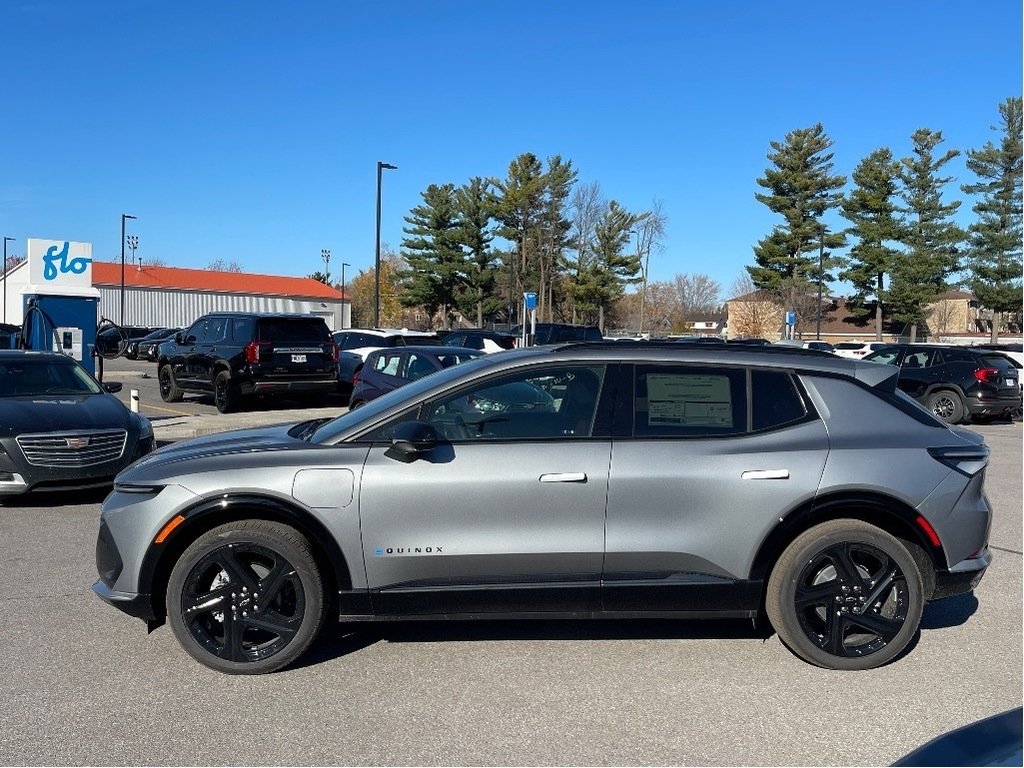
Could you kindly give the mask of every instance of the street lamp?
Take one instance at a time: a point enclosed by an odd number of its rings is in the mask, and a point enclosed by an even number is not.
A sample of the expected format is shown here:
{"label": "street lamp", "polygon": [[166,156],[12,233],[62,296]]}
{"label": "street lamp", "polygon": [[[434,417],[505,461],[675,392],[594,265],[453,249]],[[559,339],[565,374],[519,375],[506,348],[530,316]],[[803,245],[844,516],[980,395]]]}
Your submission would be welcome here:
{"label": "street lamp", "polygon": [[324,274],[324,278],[325,284],[329,285],[329,263],[331,255],[331,251],[328,249],[322,249],[321,256],[324,262],[325,267]]}
{"label": "street lamp", "polygon": [[5,236],[3,239],[3,291],[4,295],[3,300],[3,317],[2,322],[6,323],[7,299],[7,243],[10,241],[15,241],[15,238]]}
{"label": "street lamp", "polygon": [[821,335],[821,316],[823,273],[824,240],[826,231],[825,227],[821,225],[820,230],[819,257],[817,309],[816,334],[816,339],[820,341]]}
{"label": "street lamp", "polygon": [[125,304],[125,225],[127,219],[135,220],[136,216],[123,213],[121,216],[121,278],[120,301],[120,309],[119,324],[124,326]]}
{"label": "street lamp", "polygon": [[128,247],[131,248],[132,254],[132,261],[134,265],[136,258],[136,251],[138,244],[139,239],[137,235],[127,235],[127,241]]}
{"label": "street lamp", "polygon": [[374,327],[380,327],[380,241],[381,219],[381,187],[382,173],[383,169],[396,170],[397,166],[378,161],[376,165],[377,169],[376,202],[376,235],[374,313]]}
{"label": "street lamp", "polygon": [[[351,323],[349,320],[349,326],[345,326],[344,321],[344,302],[346,298],[346,289],[345,268],[351,264],[343,262],[341,265],[342,273],[341,282],[341,286],[343,314],[342,321],[343,319],[342,327],[351,327]],[[349,317],[351,320],[351,301],[349,301]]]}

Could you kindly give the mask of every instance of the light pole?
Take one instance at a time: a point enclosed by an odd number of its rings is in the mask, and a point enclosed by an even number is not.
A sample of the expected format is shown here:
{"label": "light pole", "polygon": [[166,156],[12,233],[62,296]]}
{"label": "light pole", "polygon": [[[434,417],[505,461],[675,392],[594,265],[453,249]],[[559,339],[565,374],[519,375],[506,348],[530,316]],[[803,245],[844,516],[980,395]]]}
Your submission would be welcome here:
{"label": "light pole", "polygon": [[7,243],[10,241],[15,241],[15,238],[5,236],[3,239],[3,291],[4,295],[3,300],[3,318],[1,322],[6,323],[7,291],[6,285],[7,283]]}
{"label": "light pole", "polygon": [[823,267],[824,240],[826,228],[821,225],[820,232],[819,255],[818,286],[817,305],[816,335],[816,339],[820,341],[821,335],[821,309],[822,299]]}
{"label": "light pole", "polygon": [[321,256],[324,262],[325,267],[324,274],[324,278],[325,284],[329,285],[329,264],[331,256],[331,251],[328,249],[322,249]]}
{"label": "light pole", "polygon": [[375,283],[374,306],[374,327],[380,327],[380,246],[381,214],[381,187],[382,173],[383,169],[396,170],[397,166],[378,161],[377,166],[376,203],[376,238],[375,261]]}
{"label": "light pole", "polygon": [[120,300],[120,308],[119,325],[124,325],[125,305],[125,225],[127,219],[137,219],[134,215],[122,213],[121,218],[121,277]]}
{"label": "light pole", "polygon": [[138,245],[139,239],[137,235],[127,235],[127,243],[132,252],[132,261],[134,265],[136,258],[136,252]]}
{"label": "light pole", "polygon": [[[341,265],[342,272],[341,283],[341,289],[343,305],[343,322],[342,326],[343,328],[352,326],[350,321],[347,327],[344,322],[344,302],[346,299],[346,289],[345,268],[351,264],[343,262]],[[351,319],[351,301],[349,301],[349,316]]]}

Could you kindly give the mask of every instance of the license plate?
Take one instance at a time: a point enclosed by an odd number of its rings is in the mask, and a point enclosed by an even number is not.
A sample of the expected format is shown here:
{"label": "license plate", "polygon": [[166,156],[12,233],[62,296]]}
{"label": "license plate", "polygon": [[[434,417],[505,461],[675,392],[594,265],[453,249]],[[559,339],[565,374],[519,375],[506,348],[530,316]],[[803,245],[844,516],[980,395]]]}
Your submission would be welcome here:
{"label": "license plate", "polygon": [[304,354],[291,354],[291,363],[303,363],[307,362],[307,356]]}

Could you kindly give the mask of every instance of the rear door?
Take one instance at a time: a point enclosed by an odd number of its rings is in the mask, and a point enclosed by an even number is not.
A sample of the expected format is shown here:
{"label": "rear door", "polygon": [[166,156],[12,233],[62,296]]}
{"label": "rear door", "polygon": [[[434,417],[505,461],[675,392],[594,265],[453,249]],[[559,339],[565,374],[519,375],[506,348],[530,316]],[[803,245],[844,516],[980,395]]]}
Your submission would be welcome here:
{"label": "rear door", "polygon": [[812,411],[793,374],[784,371],[681,364],[647,364],[634,366],[629,375],[634,394],[628,424],[617,426],[611,457],[602,604],[608,611],[717,611],[734,615],[758,608],[761,585],[748,581],[754,556],[761,542],[787,512],[815,497],[828,453],[828,436],[824,425]]}

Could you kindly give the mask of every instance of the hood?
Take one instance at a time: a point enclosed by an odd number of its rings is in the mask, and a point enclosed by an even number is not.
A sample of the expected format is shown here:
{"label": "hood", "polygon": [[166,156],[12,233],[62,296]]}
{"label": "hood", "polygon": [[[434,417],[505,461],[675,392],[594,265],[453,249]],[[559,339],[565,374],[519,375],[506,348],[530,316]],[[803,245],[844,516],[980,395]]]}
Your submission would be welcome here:
{"label": "hood", "polygon": [[33,396],[0,398],[0,436],[7,437],[25,433],[62,432],[108,429],[127,429],[131,419],[131,413],[117,398],[109,394],[91,394],[68,396]]}
{"label": "hood", "polygon": [[149,483],[157,479],[190,471],[191,467],[184,467],[183,463],[200,464],[207,458],[283,450],[309,445],[288,435],[288,430],[295,426],[293,422],[279,425],[224,432],[177,442],[159,449],[140,460],[118,477],[118,482],[133,483]]}

